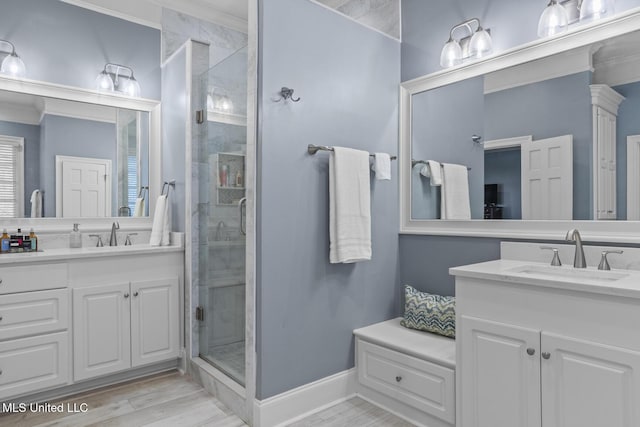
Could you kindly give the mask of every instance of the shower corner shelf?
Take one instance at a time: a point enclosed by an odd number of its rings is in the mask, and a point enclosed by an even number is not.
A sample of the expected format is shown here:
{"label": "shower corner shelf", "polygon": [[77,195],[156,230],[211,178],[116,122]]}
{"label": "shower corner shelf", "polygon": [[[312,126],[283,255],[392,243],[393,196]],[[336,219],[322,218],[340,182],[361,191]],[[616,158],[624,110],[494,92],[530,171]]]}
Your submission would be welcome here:
{"label": "shower corner shelf", "polygon": [[207,120],[210,122],[220,123],[233,125],[240,126],[246,126],[247,122],[247,117],[242,115],[227,113],[222,113],[212,110],[207,110]]}
{"label": "shower corner shelf", "polygon": [[[237,206],[239,202],[244,196],[245,191],[244,182],[246,176],[245,171],[245,154],[241,153],[228,153],[220,152],[215,155],[215,163],[212,171],[216,174],[216,184],[215,188],[216,196],[216,204],[220,206]],[[239,171],[242,181],[242,185],[221,185],[221,170],[222,166],[227,166],[227,179],[229,183],[235,184],[237,175]]]}

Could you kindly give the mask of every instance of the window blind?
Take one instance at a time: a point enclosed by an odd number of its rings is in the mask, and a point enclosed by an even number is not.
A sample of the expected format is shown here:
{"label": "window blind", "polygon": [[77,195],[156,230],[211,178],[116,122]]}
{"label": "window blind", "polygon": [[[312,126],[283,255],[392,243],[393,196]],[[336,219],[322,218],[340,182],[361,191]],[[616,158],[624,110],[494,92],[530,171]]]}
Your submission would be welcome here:
{"label": "window blind", "polygon": [[23,199],[22,190],[22,145],[14,142],[4,141],[0,138],[0,217],[21,217],[23,210],[20,205]]}

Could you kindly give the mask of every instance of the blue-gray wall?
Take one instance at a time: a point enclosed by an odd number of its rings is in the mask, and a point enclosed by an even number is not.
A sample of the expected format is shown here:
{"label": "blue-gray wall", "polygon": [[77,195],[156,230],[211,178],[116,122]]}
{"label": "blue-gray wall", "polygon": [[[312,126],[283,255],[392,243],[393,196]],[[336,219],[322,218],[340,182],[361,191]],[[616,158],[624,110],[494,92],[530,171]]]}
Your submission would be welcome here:
{"label": "blue-gray wall", "polygon": [[498,184],[498,205],[503,206],[503,219],[522,219],[521,206],[521,152],[519,148],[514,149],[492,150],[484,152],[485,169],[484,184]]}
{"label": "blue-gray wall", "polygon": [[[469,184],[471,216],[474,220],[483,218],[484,189],[483,185],[484,173],[484,151],[482,146],[472,142],[472,134],[483,135],[484,120],[483,95],[484,81],[483,77],[477,77],[418,94],[413,97],[412,138],[412,158],[418,160],[435,160],[440,162],[461,164],[471,168],[469,172]],[[412,217],[418,219],[431,219],[440,218],[440,187],[431,187],[430,180],[418,174],[422,165],[416,165],[412,173]]]}
{"label": "blue-gray wall", "polygon": [[618,111],[617,130],[616,163],[617,193],[617,215],[618,219],[627,219],[627,136],[640,135],[640,82],[636,82],[612,88],[627,98],[621,103]]}
{"label": "blue-gray wall", "polygon": [[95,89],[95,79],[107,62],[122,64],[132,67],[141,86],[142,97],[160,99],[160,31],[58,1],[46,0],[3,0],[0,16],[0,39],[10,40],[27,66],[27,78],[90,89]]}
{"label": "blue-gray wall", "polygon": [[[402,37],[401,72],[403,81],[440,70],[439,57],[442,46],[447,40],[450,28],[465,19],[476,17],[481,19],[485,27],[491,28],[495,49],[499,51],[514,47],[537,39],[536,31],[539,17],[547,2],[500,0],[402,0]],[[452,289],[452,281],[448,276],[449,265],[461,265],[498,258],[500,239],[490,239],[451,237],[410,236],[402,235],[400,239],[400,269],[402,282],[417,282],[423,277],[421,284],[415,283],[420,288],[426,290]],[[617,0],[616,10],[621,11],[640,6],[640,0]],[[425,257],[427,251],[437,251],[438,257]],[[434,283],[426,281],[428,277],[435,277]]]}
{"label": "blue-gray wall", "polygon": [[50,115],[45,115],[41,121],[40,132],[40,184],[39,188],[45,191],[44,204],[44,217],[56,217],[55,196],[56,192],[55,165],[55,155],[108,159],[112,160],[112,215],[115,216],[117,211],[117,200],[116,196],[117,180],[116,127],[114,123],[108,123]]}
{"label": "blue-gray wall", "polygon": [[176,180],[175,190],[171,190],[170,198],[172,205],[172,231],[185,232],[185,199],[186,131],[188,107],[186,62],[187,60],[186,49],[182,47],[168,62],[163,65],[162,80],[162,91],[164,98],[172,102],[163,102],[162,113],[162,177],[164,181]]}
{"label": "blue-gray wall", "polygon": [[[339,145],[370,151],[397,152],[400,43],[311,2],[296,0],[262,0],[260,21],[261,43],[260,73],[258,242],[257,265],[257,398],[263,399],[355,366],[352,329],[390,318],[398,314],[398,217],[397,164],[392,165],[392,181],[371,182],[372,221],[372,260],[349,265],[331,265],[328,260],[328,153],[324,152],[311,156],[306,153],[307,144]],[[294,88],[301,102],[274,102],[270,99],[285,85]]]}
{"label": "blue-gray wall", "polygon": [[31,194],[34,190],[39,188],[40,182],[40,126],[12,122],[0,121],[0,135],[19,137],[24,138],[24,208],[25,216],[29,216],[31,207],[30,200]]}
{"label": "blue-gray wall", "polygon": [[484,98],[484,115],[485,119],[484,140],[490,140],[527,135],[532,135],[535,140],[570,134],[573,134],[573,182],[574,186],[573,209],[573,218],[577,220],[591,219],[592,200],[592,115],[591,96],[589,86],[591,82],[591,72],[583,72],[487,94]]}

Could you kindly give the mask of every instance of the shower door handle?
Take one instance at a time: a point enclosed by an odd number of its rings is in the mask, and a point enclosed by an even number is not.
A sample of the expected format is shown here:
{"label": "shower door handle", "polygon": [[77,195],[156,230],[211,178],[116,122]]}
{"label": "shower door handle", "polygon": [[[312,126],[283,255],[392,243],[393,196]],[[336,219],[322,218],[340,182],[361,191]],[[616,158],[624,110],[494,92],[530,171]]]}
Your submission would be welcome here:
{"label": "shower door handle", "polygon": [[[246,197],[244,197],[239,201],[238,205],[239,221],[240,227],[240,231],[242,235],[246,235],[246,225],[245,221],[246,217]],[[244,214],[243,216],[243,212],[244,210]]]}

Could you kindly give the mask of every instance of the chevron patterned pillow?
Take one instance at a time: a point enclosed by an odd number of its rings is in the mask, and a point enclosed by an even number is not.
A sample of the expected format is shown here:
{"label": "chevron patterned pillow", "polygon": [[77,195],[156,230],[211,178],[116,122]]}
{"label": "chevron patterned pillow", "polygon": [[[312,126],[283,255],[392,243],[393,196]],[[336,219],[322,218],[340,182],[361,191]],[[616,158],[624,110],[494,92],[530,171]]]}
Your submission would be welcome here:
{"label": "chevron patterned pillow", "polygon": [[404,288],[405,294],[405,311],[403,320],[401,320],[401,325],[410,328],[430,332],[452,338],[455,338],[455,297],[449,296],[443,296],[421,292],[406,284]]}

